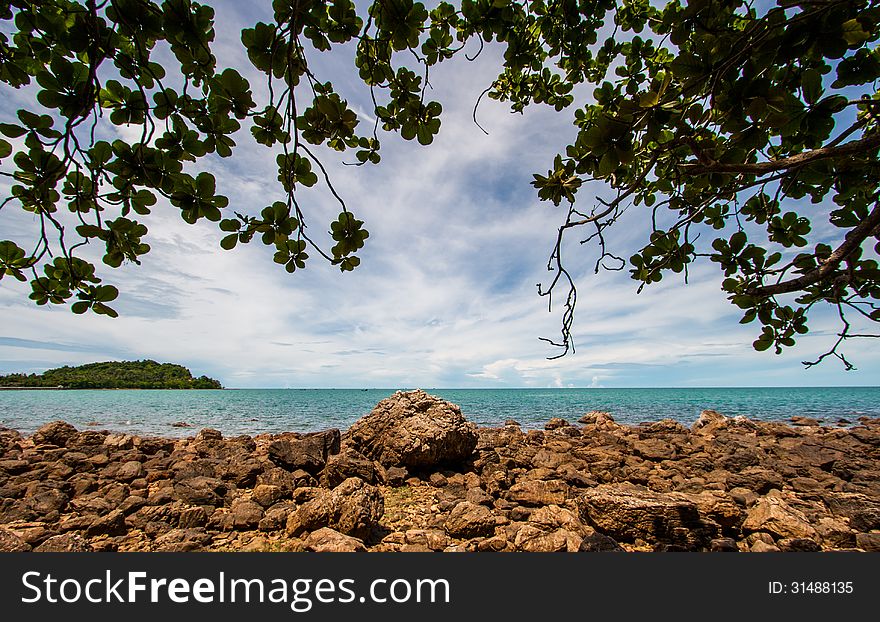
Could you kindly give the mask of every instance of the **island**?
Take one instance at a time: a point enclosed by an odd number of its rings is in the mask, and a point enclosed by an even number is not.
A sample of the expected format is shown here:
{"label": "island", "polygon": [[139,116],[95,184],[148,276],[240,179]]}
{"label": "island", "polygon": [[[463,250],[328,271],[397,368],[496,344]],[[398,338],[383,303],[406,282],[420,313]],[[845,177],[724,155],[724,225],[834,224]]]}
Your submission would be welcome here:
{"label": "island", "polygon": [[0,376],[0,389],[47,389],[51,388],[72,389],[219,389],[223,388],[220,382],[204,375],[197,378],[184,366],[168,363],[161,363],[151,360],[115,361],[91,363],[78,366],[65,366],[48,370],[40,374],[28,374],[16,373]]}

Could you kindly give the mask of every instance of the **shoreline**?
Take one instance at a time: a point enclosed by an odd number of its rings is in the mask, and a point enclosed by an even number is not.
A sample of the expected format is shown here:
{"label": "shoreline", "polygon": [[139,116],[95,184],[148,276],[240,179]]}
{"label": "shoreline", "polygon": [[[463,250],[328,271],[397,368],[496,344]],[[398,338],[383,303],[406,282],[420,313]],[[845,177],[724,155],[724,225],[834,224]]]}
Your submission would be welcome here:
{"label": "shoreline", "polygon": [[456,406],[417,390],[388,397],[348,430],[228,437],[208,428],[185,438],[142,437],[50,423],[28,437],[0,428],[0,550],[93,550],[126,551],[176,550],[461,551],[780,551],[880,550],[880,419],[866,418],[848,428],[821,426],[806,418],[791,424],[728,417],[706,410],[690,428],[668,419],[634,426],[621,425],[605,412],[590,412],[577,424],[553,418],[540,430],[523,430],[513,423],[492,429],[468,423]]}

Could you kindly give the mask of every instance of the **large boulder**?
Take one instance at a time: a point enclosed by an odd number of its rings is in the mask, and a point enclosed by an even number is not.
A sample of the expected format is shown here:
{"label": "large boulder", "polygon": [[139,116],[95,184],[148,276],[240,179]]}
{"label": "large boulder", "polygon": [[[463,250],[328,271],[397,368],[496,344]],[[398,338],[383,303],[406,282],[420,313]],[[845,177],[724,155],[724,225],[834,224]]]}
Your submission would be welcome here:
{"label": "large boulder", "polygon": [[299,506],[296,511],[290,514],[287,521],[287,530],[290,535],[296,536],[325,527],[329,527],[343,534],[367,540],[377,528],[384,513],[384,500],[378,489],[358,478],[353,477],[346,480],[331,491],[320,490],[315,497]]}
{"label": "large boulder", "polygon": [[459,407],[418,389],[411,392],[398,392],[380,402],[371,413],[360,419],[351,427],[347,435],[349,443],[366,457],[376,460],[385,466],[401,466],[413,469],[429,469],[442,465],[457,465],[471,457],[478,440],[476,427],[464,418]]}

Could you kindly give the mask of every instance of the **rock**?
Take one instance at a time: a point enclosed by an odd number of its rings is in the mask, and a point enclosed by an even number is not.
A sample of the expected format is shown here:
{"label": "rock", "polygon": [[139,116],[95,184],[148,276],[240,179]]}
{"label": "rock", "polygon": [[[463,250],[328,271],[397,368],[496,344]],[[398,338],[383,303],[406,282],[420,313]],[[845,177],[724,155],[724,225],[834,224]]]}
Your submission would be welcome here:
{"label": "rock", "polygon": [[516,550],[528,552],[574,552],[578,551],[584,536],[564,529],[558,529],[551,531],[545,531],[531,524],[526,524],[517,531],[514,541],[514,546]]}
{"label": "rock", "polygon": [[270,507],[285,497],[285,492],[281,487],[272,485],[263,484],[259,484],[252,490],[252,499],[264,508]]}
{"label": "rock", "polygon": [[430,474],[429,479],[429,484],[434,487],[439,488],[447,486],[448,482],[447,478],[442,474],[437,472]]}
{"label": "rock", "polygon": [[386,469],[385,468],[384,483],[390,486],[398,487],[403,485],[405,481],[409,478],[409,473],[406,468],[402,467],[393,466]]}
{"label": "rock", "polygon": [[858,533],[855,537],[856,547],[868,552],[880,552],[880,533]]}
{"label": "rock", "polygon": [[578,423],[591,426],[602,426],[617,425],[610,413],[603,411],[589,411],[578,419]]}
{"label": "rock", "polygon": [[730,420],[722,414],[714,410],[708,409],[702,411],[697,419],[691,427],[691,431],[701,434],[710,434],[727,424]]}
{"label": "rock", "polygon": [[328,456],[338,453],[340,449],[340,431],[335,429],[309,434],[297,439],[283,439],[272,442],[268,449],[270,459],[276,464],[289,470],[303,469],[312,475],[317,475],[325,466]]}
{"label": "rock", "polygon": [[155,539],[154,544],[155,550],[167,552],[184,552],[201,550],[210,544],[212,539],[210,535],[206,533],[204,529],[196,528],[180,528],[170,530],[160,535]]}
{"label": "rock", "polygon": [[265,511],[264,516],[259,522],[258,527],[261,531],[276,531],[285,528],[289,514],[293,512],[296,506],[291,501],[276,504]]}
{"label": "rock", "polygon": [[128,461],[120,466],[116,473],[116,479],[124,482],[128,482],[143,477],[145,473],[142,463],[138,461]]}
{"label": "rock", "polygon": [[494,499],[480,488],[469,488],[465,494],[464,499],[473,503],[480,505],[485,505],[488,507],[492,507]]}
{"label": "rock", "polygon": [[406,544],[421,546],[433,551],[441,551],[448,545],[449,541],[445,532],[438,529],[410,529],[405,532],[404,536]]}
{"label": "rock", "polygon": [[338,453],[328,457],[320,478],[321,484],[329,488],[333,488],[349,477],[357,477],[368,483],[373,483],[377,480],[374,464],[359,452],[349,447],[345,447]]}
{"label": "rock", "polygon": [[42,543],[38,546],[34,548],[34,552],[87,552],[92,551],[92,548],[86,540],[80,535],[71,533],[66,533],[49,537]]}
{"label": "rock", "polygon": [[28,486],[24,499],[26,506],[40,517],[56,516],[66,508],[70,497],[54,486],[48,483],[35,483]]}
{"label": "rock", "polygon": [[866,495],[858,493],[830,493],[822,495],[823,501],[833,515],[847,519],[851,528],[857,531],[865,532],[880,529],[880,499],[872,498]]}
{"label": "rock", "polygon": [[209,428],[204,428],[198,432],[194,439],[194,444],[216,444],[223,440],[223,436],[221,432],[215,429]]}
{"label": "rock", "polygon": [[508,426],[519,427],[522,425],[519,422],[513,419],[508,419],[504,421],[504,426]]}
{"label": "rock", "polygon": [[263,517],[263,510],[261,506],[253,501],[240,499],[236,499],[233,503],[231,508],[232,524],[233,528],[239,530],[247,530],[256,529],[260,521]]}
{"label": "rock", "polygon": [[41,427],[33,434],[32,439],[35,445],[42,445],[47,444],[62,447],[66,446],[68,441],[79,433],[74,426],[62,421],[56,421],[46,424]]}
{"label": "rock", "polygon": [[318,482],[310,474],[303,470],[299,469],[291,472],[279,467],[273,467],[263,471],[256,479],[256,485],[264,484],[267,485],[277,486],[287,494],[300,487],[306,487],[317,486]]}
{"label": "rock", "polygon": [[174,484],[174,496],[179,500],[192,505],[203,505],[218,506],[223,504],[223,496],[226,493],[227,487],[220,479],[198,476]]}
{"label": "rock", "polygon": [[470,458],[477,444],[478,437],[475,426],[465,420],[459,407],[419,390],[411,392],[399,392],[379,403],[371,413],[360,419],[348,430],[347,437],[352,446],[367,457],[376,460],[384,466],[401,466],[413,469],[432,469],[442,465],[455,466]]}
{"label": "rock", "polygon": [[170,424],[171,427],[180,428],[190,428],[194,427],[193,425],[183,421],[178,421]]}
{"label": "rock", "polygon": [[322,552],[362,552],[366,551],[363,541],[357,538],[343,534],[327,527],[323,527],[311,533],[305,538],[304,545],[305,549],[309,551]]}
{"label": "rock", "polygon": [[313,531],[322,527],[330,527],[346,535],[350,535],[366,540],[377,530],[379,521],[384,513],[384,500],[377,487],[368,484],[357,478],[349,478],[331,491],[320,491],[313,499],[302,504],[288,517],[287,530],[290,535],[297,536],[307,531]]}
{"label": "rock", "polygon": [[101,535],[108,535],[112,536],[123,535],[127,532],[127,528],[125,520],[125,514],[121,511],[117,509],[109,513],[94,520],[88,528],[85,534],[89,537]]}
{"label": "rock", "polygon": [[5,529],[0,528],[0,552],[26,552],[31,551],[32,547],[16,534]]}
{"label": "rock", "polygon": [[816,419],[808,417],[802,416],[793,416],[789,418],[793,426],[820,426],[820,421]]}
{"label": "rock", "polygon": [[758,466],[749,466],[739,472],[731,473],[727,480],[728,486],[732,488],[744,488],[755,492],[762,495],[767,493],[774,489],[781,490],[784,486],[784,480],[777,472]]}
{"label": "rock", "polygon": [[208,521],[208,515],[205,508],[198,506],[181,509],[178,520],[178,526],[182,529],[190,529],[204,527]]}
{"label": "rock", "polygon": [[606,484],[587,491],[576,499],[582,520],[599,531],[618,540],[629,542],[641,539],[647,542],[680,546],[690,550],[705,548],[720,530],[718,525],[700,514],[697,504],[681,493],[657,493],[640,486],[628,484]]}
{"label": "rock", "polygon": [[709,546],[709,550],[713,552],[740,552],[736,542],[733,538],[723,537],[725,538],[716,538],[711,540]]}
{"label": "rock", "polygon": [[553,417],[544,426],[545,430],[554,430],[566,427],[570,425],[565,419],[557,417]]}
{"label": "rock", "polygon": [[750,509],[742,526],[743,530],[752,532],[761,531],[769,533],[778,538],[804,538],[815,539],[818,535],[802,512],[792,507],[781,498],[774,496],[765,496]]}
{"label": "rock", "polygon": [[560,505],[564,503],[570,491],[569,486],[561,480],[529,480],[516,483],[510,487],[507,497],[509,501],[523,505],[532,506],[539,506],[555,504]]}
{"label": "rock", "polygon": [[612,538],[598,532],[584,536],[579,546],[578,551],[583,552],[624,552],[624,549]]}
{"label": "rock", "polygon": [[778,552],[781,550],[774,544],[772,544],[761,541],[757,541],[751,546],[750,551],[758,553],[767,552]]}
{"label": "rock", "polygon": [[785,538],[778,541],[777,545],[782,551],[791,552],[818,552],[822,550],[820,545],[814,540],[807,538]]}
{"label": "rock", "polygon": [[445,532],[453,537],[465,538],[493,535],[496,523],[494,515],[487,507],[466,501],[462,501],[456,505],[444,523]]}

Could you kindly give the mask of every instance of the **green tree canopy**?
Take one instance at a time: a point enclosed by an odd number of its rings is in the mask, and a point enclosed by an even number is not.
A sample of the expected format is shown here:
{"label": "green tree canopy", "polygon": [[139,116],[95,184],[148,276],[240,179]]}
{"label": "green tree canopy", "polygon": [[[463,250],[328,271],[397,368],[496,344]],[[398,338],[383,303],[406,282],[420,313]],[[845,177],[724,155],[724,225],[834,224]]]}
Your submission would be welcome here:
{"label": "green tree canopy", "polygon": [[222,389],[221,383],[204,375],[196,378],[184,366],[168,363],[161,363],[151,360],[140,361],[118,361],[91,363],[78,366],[66,366],[47,370],[41,374],[17,374],[0,375],[0,387],[16,387],[87,389]]}
{"label": "green tree canopy", "polygon": [[[427,6],[412,0],[378,0],[356,6],[351,0],[273,0],[273,20],[243,29],[240,38],[251,64],[265,77],[257,93],[236,68],[219,68],[211,48],[216,34],[212,7],[187,0],[45,0],[0,2],[0,80],[5,88],[31,88],[36,100],[12,122],[0,124],[0,173],[13,184],[1,207],[14,204],[35,215],[37,242],[28,250],[11,241],[0,242],[0,275],[28,281],[36,304],[69,304],[74,313],[117,314],[108,304],[119,295],[77,251],[85,243],[102,245],[109,268],[134,261],[149,251],[146,221],[161,195],[191,224],[203,218],[218,224],[224,250],[259,237],[289,273],[304,268],[311,252],[346,271],[356,268],[368,234],[333,185],[314,148],[321,144],[367,165],[380,162],[380,129],[428,145],[440,130],[442,106],[425,95],[431,68],[494,43],[503,47],[503,66],[485,93],[518,111],[538,103],[572,115],[578,135],[533,182],[539,197],[564,210],[550,262],[553,278],[539,293],[550,296],[559,289],[564,299],[561,339],[550,342],[569,352],[577,291],[563,260],[563,240],[574,229],[598,249],[597,269],[627,269],[642,288],[705,258],[720,265],[723,288],[748,321],[761,325],[755,349],[780,351],[806,331],[810,310],[830,304],[841,316],[839,340],[829,352],[851,367],[837,347],[852,336],[847,313],[880,322],[880,279],[875,242],[880,236],[878,99],[880,2],[876,0],[697,0],[656,5],[646,0],[471,0]],[[256,140],[276,158],[279,199],[254,211],[229,204],[213,176],[199,168],[204,157],[232,157],[237,140]],[[314,58],[349,43],[360,78],[374,102],[375,125],[365,128],[332,83],[312,70]],[[330,224],[331,248],[310,237],[300,198],[302,189],[321,184],[340,202],[340,216]],[[606,246],[605,233],[631,208],[647,223],[645,244],[626,261]],[[110,140],[112,125],[142,128],[139,141]],[[591,179],[605,185],[599,196],[581,196]]]}

